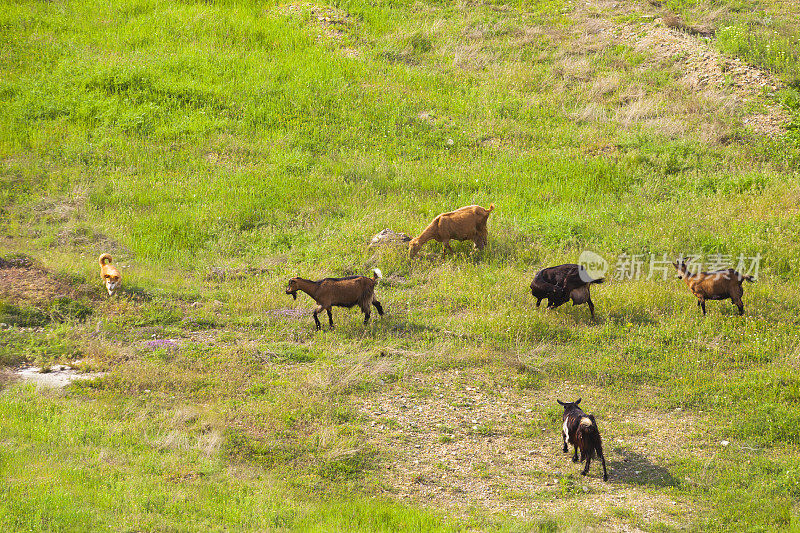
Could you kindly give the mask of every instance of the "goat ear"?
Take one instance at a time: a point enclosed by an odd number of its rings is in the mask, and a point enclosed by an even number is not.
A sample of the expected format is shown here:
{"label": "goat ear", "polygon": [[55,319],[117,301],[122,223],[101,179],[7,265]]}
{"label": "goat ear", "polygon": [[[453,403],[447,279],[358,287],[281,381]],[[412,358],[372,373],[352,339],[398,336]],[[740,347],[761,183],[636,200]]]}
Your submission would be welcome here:
{"label": "goat ear", "polygon": [[563,406],[567,405],[566,404],[560,400],[557,400],[557,403]]}
{"label": "goat ear", "polygon": [[577,405],[578,404],[581,402],[581,398],[578,398],[574,403]]}

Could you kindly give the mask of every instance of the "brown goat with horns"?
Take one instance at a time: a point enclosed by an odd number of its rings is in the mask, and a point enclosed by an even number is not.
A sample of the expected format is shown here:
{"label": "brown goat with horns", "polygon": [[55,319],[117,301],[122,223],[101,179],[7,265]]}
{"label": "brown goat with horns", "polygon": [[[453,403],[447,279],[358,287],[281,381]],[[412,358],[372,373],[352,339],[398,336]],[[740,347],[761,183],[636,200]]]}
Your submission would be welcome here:
{"label": "brown goat with horns", "polygon": [[326,278],[317,281],[313,281],[298,277],[292,278],[285,292],[296,299],[298,290],[306,293],[314,299],[318,304],[313,313],[316,329],[321,329],[321,325],[317,315],[322,311],[327,311],[330,327],[333,328],[332,311],[333,306],[350,308],[358,304],[365,316],[364,325],[368,324],[371,312],[371,306],[375,306],[379,314],[383,316],[383,308],[375,297],[374,290],[378,279],[382,277],[380,270],[375,268],[373,278],[361,276],[352,276],[340,278]]}
{"label": "brown goat with horns", "polygon": [[743,290],[743,281],[755,282],[754,276],[741,274],[733,269],[728,269],[719,271],[692,273],[688,270],[687,263],[690,259],[680,260],[673,263],[678,273],[678,277],[682,279],[690,290],[698,300],[697,304],[701,309],[704,316],[706,313],[705,300],[721,300],[730,299],[737,306],[740,315],[744,315],[744,305],[742,300]]}
{"label": "brown goat with horns", "polygon": [[467,240],[472,240],[478,250],[483,250],[488,240],[487,220],[495,206],[492,203],[488,209],[475,205],[463,207],[451,212],[440,214],[427,226],[420,235],[409,242],[409,255],[413,258],[424,244],[432,239],[444,244],[443,256],[448,252],[455,253],[448,243],[452,240],[462,241]]}

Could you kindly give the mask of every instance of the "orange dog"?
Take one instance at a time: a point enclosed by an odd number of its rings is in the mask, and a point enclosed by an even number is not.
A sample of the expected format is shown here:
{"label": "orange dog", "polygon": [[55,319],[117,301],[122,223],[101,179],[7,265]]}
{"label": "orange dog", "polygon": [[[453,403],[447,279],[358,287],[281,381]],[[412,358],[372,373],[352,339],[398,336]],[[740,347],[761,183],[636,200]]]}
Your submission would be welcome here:
{"label": "orange dog", "polygon": [[121,274],[115,266],[111,264],[112,260],[112,256],[106,253],[99,256],[99,263],[101,267],[101,276],[104,282],[109,295],[112,296],[121,288]]}

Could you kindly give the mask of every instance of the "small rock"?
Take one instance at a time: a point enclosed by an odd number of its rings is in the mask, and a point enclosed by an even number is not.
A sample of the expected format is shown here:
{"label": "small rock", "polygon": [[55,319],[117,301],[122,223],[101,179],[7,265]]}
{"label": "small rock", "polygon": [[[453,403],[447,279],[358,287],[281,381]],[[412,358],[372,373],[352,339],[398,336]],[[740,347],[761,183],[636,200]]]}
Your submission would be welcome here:
{"label": "small rock", "polygon": [[410,241],[411,237],[403,233],[399,233],[387,228],[386,228],[374,236],[371,241],[369,246],[374,247],[382,244],[405,243]]}
{"label": "small rock", "polygon": [[583,486],[582,489],[584,493],[588,493],[589,491],[589,490],[588,486]]}
{"label": "small rock", "polygon": [[728,446],[730,444],[729,441],[725,440],[721,441],[720,444],[724,447]]}

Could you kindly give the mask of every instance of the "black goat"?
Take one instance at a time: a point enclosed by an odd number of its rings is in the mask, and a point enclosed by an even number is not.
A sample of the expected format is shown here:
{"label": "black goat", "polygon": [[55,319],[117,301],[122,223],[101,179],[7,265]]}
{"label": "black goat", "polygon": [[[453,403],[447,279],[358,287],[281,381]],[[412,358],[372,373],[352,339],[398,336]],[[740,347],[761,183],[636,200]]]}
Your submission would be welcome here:
{"label": "black goat", "polygon": [[594,319],[594,305],[591,299],[589,288],[590,284],[602,283],[604,279],[593,279],[582,266],[575,264],[565,264],[557,266],[544,268],[536,274],[530,286],[532,294],[537,300],[537,308],[543,299],[548,299],[548,309],[553,309],[572,299],[573,305],[588,303],[592,319]]}

